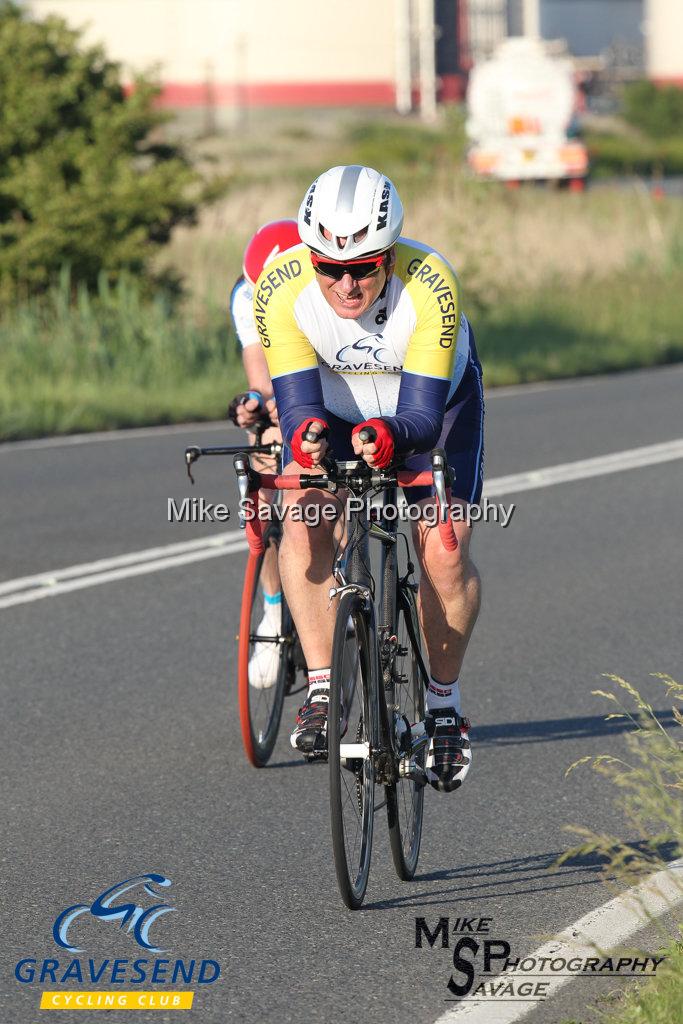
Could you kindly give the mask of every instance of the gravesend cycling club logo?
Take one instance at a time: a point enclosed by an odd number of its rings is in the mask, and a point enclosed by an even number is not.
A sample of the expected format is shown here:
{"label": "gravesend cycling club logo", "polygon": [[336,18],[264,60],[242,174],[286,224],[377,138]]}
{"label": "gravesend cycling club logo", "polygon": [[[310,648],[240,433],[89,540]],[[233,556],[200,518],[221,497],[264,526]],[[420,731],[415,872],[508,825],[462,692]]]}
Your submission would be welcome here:
{"label": "gravesend cycling club logo", "polygon": [[516,956],[508,940],[492,933],[493,917],[464,916],[455,918],[440,917],[436,923],[428,923],[424,917],[415,917],[415,949],[447,950],[449,975],[445,983],[445,1000],[451,1002],[493,1003],[498,1002],[532,1003],[545,1001],[561,979],[590,978],[640,978],[654,975],[665,957],[643,956],[606,957],[597,955],[586,956],[584,946],[579,945],[575,951],[563,944],[556,942],[545,947],[529,955]]}
{"label": "gravesend cycling club logo", "polygon": [[384,344],[383,334],[379,333],[365,336],[353,342],[345,345],[337,351],[334,363],[330,364],[330,368],[337,372],[355,372],[386,371],[391,372],[401,370],[400,366],[389,365],[386,360],[390,355],[388,348]]}
{"label": "gravesend cycling club logo", "polygon": [[[118,941],[130,944],[130,955],[125,957],[87,958],[24,957],[15,964],[14,976],[21,985],[69,986],[61,989],[41,991],[40,1009],[187,1009],[193,1006],[194,991],[142,990],[141,986],[207,985],[219,980],[221,969],[218,961],[210,958],[172,959],[148,955],[167,952],[168,938],[164,941],[162,934],[170,935],[165,924],[168,915],[177,912],[169,892],[173,881],[158,871],[130,877],[109,886],[89,900],[71,904],[59,911],[52,926],[52,936],[57,947],[71,954],[79,954],[92,945],[110,942],[121,932],[128,938]],[[90,983],[107,988],[76,991],[74,987]],[[125,992],[119,986],[131,985],[131,989]]]}
{"label": "gravesend cycling club logo", "polygon": [[151,873],[129,879],[115,885],[101,893],[91,904],[76,904],[65,909],[58,915],[53,928],[53,936],[56,943],[71,952],[82,952],[82,949],[71,944],[68,937],[68,932],[75,920],[85,914],[90,914],[101,921],[118,922],[121,929],[127,925],[127,932],[132,932],[135,940],[140,946],[152,952],[162,952],[162,949],[151,944],[149,940],[149,931],[155,920],[166,913],[174,912],[176,908],[163,903],[159,903],[147,908],[132,902],[119,904],[114,901],[139,887],[152,898],[158,896],[154,886],[167,887],[171,886],[171,880],[163,875]]}

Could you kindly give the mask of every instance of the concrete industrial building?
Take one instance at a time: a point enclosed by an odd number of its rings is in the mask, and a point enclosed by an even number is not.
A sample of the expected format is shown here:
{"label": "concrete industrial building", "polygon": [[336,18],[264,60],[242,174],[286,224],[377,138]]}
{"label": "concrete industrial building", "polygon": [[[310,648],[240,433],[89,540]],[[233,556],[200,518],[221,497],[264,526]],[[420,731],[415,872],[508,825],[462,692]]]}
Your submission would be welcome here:
{"label": "concrete industrial building", "polygon": [[247,0],[27,0],[27,6],[39,18],[56,12],[74,26],[86,27],[86,41],[103,43],[108,54],[132,72],[155,67],[163,86],[163,101],[169,105],[223,107],[345,105],[397,106],[409,110],[420,87],[424,96],[436,95],[443,101],[460,98],[471,62],[489,53],[508,34],[539,34],[545,38],[566,38],[570,52],[582,57],[603,52],[611,41],[637,52],[644,42],[646,71],[654,81],[683,83],[683,0],[370,0],[346,0],[343,18],[333,2],[312,5],[306,0],[261,0],[256,6]]}

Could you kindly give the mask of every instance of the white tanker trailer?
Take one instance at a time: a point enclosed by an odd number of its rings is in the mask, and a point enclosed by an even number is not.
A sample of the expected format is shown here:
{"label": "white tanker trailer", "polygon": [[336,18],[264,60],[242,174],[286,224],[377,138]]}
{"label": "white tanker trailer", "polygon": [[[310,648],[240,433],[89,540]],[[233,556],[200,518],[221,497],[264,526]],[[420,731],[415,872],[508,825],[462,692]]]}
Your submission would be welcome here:
{"label": "white tanker trailer", "polygon": [[501,43],[491,58],[476,65],[471,72],[467,95],[467,132],[470,142],[468,161],[475,174],[512,182],[526,180],[569,179],[576,189],[581,187],[588,168],[586,148],[579,140],[567,136],[575,107],[575,88],[571,64],[569,59],[547,55],[540,41],[527,38],[510,38]]}

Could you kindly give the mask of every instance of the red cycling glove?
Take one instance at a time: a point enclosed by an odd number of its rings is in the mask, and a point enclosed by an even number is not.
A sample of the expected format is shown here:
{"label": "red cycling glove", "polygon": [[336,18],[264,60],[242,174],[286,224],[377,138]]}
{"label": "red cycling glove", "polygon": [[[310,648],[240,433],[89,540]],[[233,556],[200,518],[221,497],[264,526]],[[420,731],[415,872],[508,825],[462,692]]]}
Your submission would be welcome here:
{"label": "red cycling glove", "polygon": [[384,420],[380,418],[374,418],[366,421],[355,426],[352,431],[352,437],[356,435],[364,428],[373,428],[377,435],[374,443],[376,447],[376,452],[374,456],[374,465],[378,468],[386,468],[390,463],[394,455],[395,446],[393,433],[388,423]]}
{"label": "red cycling glove", "polygon": [[309,418],[300,424],[298,428],[294,431],[291,442],[291,448],[295,461],[304,468],[313,468],[312,456],[308,453],[304,453],[301,449],[301,445],[304,440],[303,436],[313,423],[321,423],[324,429],[318,434],[318,439],[325,438],[329,432],[329,426],[326,421],[318,419]]}

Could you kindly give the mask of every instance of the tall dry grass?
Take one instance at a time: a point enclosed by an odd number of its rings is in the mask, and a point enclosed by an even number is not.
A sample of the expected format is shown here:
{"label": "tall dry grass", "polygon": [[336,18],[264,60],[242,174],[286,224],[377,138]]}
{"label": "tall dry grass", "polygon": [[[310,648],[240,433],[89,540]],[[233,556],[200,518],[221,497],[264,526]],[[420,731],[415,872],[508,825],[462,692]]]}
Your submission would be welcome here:
{"label": "tall dry grass", "polygon": [[257,125],[235,137],[212,141],[209,157],[234,179],[228,196],[203,212],[196,227],[178,229],[163,259],[185,275],[189,292],[200,302],[219,299],[239,273],[242,249],[256,226],[270,219],[295,215],[307,183],[326,166],[370,160],[393,175],[406,206],[405,234],[433,245],[451,260],[461,277],[466,297],[478,307],[494,306],[497,302],[559,282],[570,288],[585,281],[603,280],[625,271],[665,272],[683,233],[683,208],[679,200],[654,200],[644,186],[632,184],[575,195],[549,188],[531,186],[512,193],[498,185],[470,180],[456,157],[449,133],[456,137],[457,125],[448,125],[425,136],[418,134],[415,151],[426,150],[426,166],[409,147],[412,133],[425,130],[403,122],[364,131],[340,118],[336,126],[328,116],[324,131],[314,131],[300,123],[269,124],[268,146],[257,144],[263,134]]}

